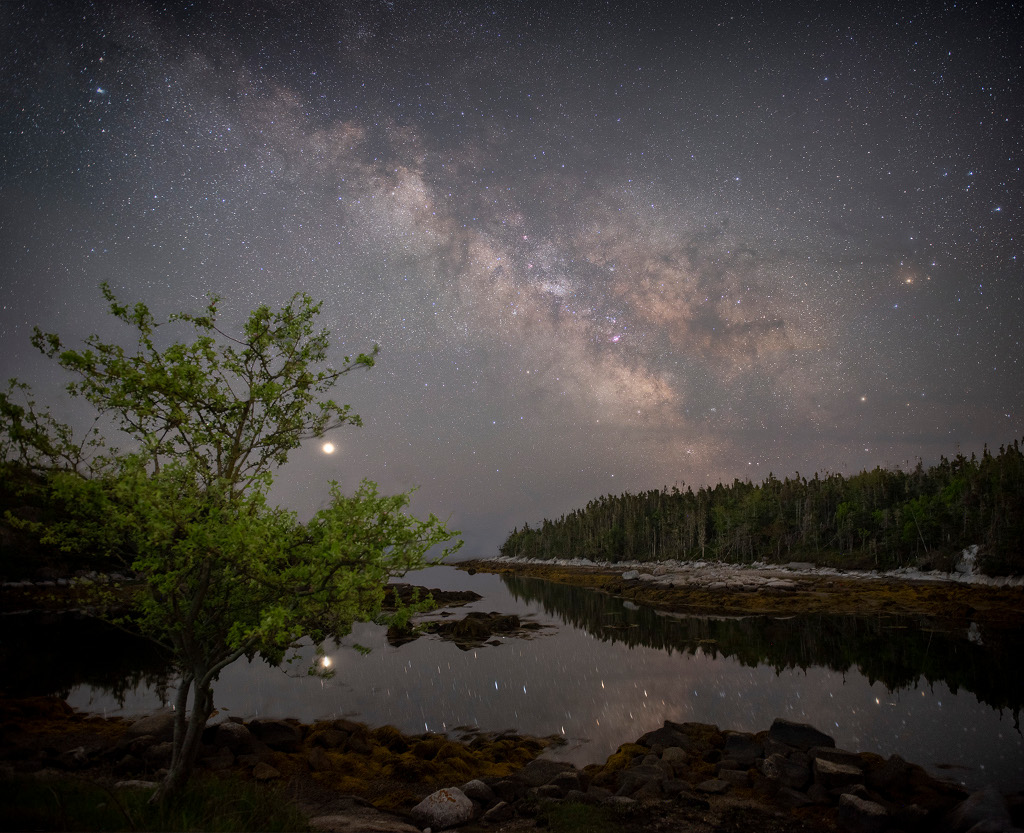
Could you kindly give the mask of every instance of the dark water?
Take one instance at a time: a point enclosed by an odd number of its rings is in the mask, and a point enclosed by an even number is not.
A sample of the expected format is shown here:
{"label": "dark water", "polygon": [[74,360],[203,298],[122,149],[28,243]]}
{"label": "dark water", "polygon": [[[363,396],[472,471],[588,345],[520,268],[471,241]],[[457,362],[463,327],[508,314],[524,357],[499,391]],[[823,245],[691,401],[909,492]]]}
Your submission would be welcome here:
{"label": "dark water", "polygon": [[[417,583],[448,589],[472,589],[485,598],[467,609],[516,613],[551,626],[529,639],[503,638],[500,644],[465,651],[432,635],[398,648],[388,645],[381,628],[361,624],[341,647],[327,649],[336,676],[326,680],[304,674],[315,655],[310,648],[288,671],[242,660],[224,671],[214,691],[217,707],[233,715],[295,717],[305,721],[346,715],[373,724],[391,723],[406,731],[449,731],[462,725],[564,736],[568,742],[556,755],[580,764],[603,760],[616,747],[665,721],[701,721],[750,732],[767,728],[776,716],[812,724],[834,736],[839,747],[887,755],[896,753],[939,774],[975,786],[989,781],[1009,790],[1024,782],[1024,744],[1017,720],[1024,698],[1024,649],[1017,633],[973,628],[953,633],[935,629],[925,620],[891,617],[751,617],[740,619],[668,616],[597,593],[532,579],[507,579],[482,574],[471,576],[450,568],[433,568],[415,576]],[[53,631],[24,644],[19,675],[4,677],[7,693],[59,693],[78,709],[109,713],[140,713],[159,707],[163,696],[160,659],[146,650],[120,645],[115,652],[99,634],[78,640],[72,649]],[[0,622],[5,674],[11,660],[9,623]],[[347,647],[356,642],[372,649],[366,657]]]}

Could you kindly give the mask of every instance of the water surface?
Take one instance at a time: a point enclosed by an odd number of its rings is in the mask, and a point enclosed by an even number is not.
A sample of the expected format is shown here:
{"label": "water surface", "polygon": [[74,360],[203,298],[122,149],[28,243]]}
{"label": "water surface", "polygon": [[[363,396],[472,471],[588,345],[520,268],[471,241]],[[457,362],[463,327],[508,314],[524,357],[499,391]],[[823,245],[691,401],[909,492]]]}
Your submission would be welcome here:
{"label": "water surface", "polygon": [[[973,785],[992,782],[1011,790],[1024,783],[1024,743],[1016,721],[1024,694],[1024,656],[1016,636],[977,628],[955,633],[932,629],[927,622],[889,617],[812,617],[724,619],[668,616],[592,591],[537,580],[466,574],[445,566],[415,575],[416,582],[431,587],[475,590],[484,599],[461,609],[513,613],[550,625],[529,639],[499,636],[500,645],[464,650],[433,635],[396,648],[388,644],[382,628],[362,623],[339,647],[327,646],[335,677],[327,680],[304,675],[316,657],[310,648],[287,671],[241,660],[224,671],[214,690],[217,708],[240,717],[296,717],[303,721],[344,716],[376,725],[390,723],[406,731],[450,731],[461,726],[563,736],[568,742],[554,754],[579,764],[601,761],[618,746],[669,720],[706,722],[745,731],[766,729],[775,717],[810,723],[832,735],[840,747],[888,755],[896,753],[937,773]],[[117,713],[144,712],[161,706],[160,688],[144,681],[117,694],[86,683],[74,686],[67,699],[77,709]],[[365,657],[349,647],[357,643],[372,649]]]}

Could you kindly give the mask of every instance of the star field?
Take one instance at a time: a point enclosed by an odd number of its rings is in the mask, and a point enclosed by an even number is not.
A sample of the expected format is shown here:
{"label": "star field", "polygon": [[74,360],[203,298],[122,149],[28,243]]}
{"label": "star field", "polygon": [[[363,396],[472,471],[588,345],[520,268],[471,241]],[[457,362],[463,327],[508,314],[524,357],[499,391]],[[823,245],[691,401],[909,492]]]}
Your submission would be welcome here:
{"label": "star field", "polygon": [[389,490],[421,486],[413,507],[447,516],[465,533],[469,555],[490,555],[512,527],[560,514],[604,493],[828,470],[847,472],[993,446],[1024,436],[1022,260],[1022,13],[1013,3],[786,4],[733,3],[683,10],[677,4],[519,3],[290,2],[244,3],[0,3],[0,237],[2,374],[30,380],[42,398],[60,398],[61,380],[28,343],[34,323],[73,339],[106,327],[98,282],[164,313],[198,307],[210,291],[224,296],[229,327],[256,304],[280,304],[299,290],[319,298],[340,355],[382,345],[377,368],[346,380],[338,398],[352,403],[367,425],[331,435],[335,454],[312,442],[281,475],[275,497],[305,515],[320,506],[330,477],[352,487],[365,475]]}

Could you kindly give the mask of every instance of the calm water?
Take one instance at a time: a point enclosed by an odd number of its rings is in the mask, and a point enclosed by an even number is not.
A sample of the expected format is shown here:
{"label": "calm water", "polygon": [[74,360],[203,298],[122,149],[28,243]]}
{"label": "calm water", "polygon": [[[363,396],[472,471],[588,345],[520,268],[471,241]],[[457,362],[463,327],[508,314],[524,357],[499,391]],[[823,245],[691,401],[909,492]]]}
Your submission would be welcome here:
{"label": "calm water", "polygon": [[[1024,695],[1024,656],[1018,634],[973,629],[954,634],[930,629],[927,622],[894,618],[813,617],[722,619],[667,616],[596,593],[540,581],[465,574],[452,568],[433,568],[415,576],[416,583],[447,589],[472,589],[485,598],[463,609],[515,613],[550,626],[528,639],[513,638],[467,651],[431,635],[397,648],[388,645],[381,628],[361,624],[340,647],[327,649],[336,675],[329,681],[304,675],[315,654],[310,650],[289,672],[242,660],[224,671],[214,693],[218,708],[232,715],[314,719],[347,716],[375,725],[391,723],[406,731],[450,731],[460,726],[564,736],[568,742],[555,755],[579,764],[601,761],[617,747],[668,720],[712,722],[724,728],[753,731],[767,728],[776,716],[812,724],[832,735],[841,748],[898,755],[973,786],[990,781],[1009,790],[1024,782],[1024,741],[1016,723]],[[160,682],[149,673],[138,673],[114,692],[106,682],[80,677],[71,685],[51,687],[77,709],[108,713],[140,713],[161,706]],[[347,646],[356,643],[373,649],[364,657]]]}

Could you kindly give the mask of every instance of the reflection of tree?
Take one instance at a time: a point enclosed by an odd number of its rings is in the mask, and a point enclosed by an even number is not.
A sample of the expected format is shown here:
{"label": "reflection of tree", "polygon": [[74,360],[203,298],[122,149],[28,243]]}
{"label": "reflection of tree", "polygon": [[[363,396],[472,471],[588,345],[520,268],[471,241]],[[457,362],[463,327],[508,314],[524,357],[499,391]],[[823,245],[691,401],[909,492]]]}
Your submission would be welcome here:
{"label": "reflection of tree", "polygon": [[27,613],[0,617],[0,690],[4,697],[20,697],[54,695],[64,698],[78,685],[87,685],[110,694],[122,705],[128,692],[141,685],[155,690],[163,702],[170,679],[169,658],[154,648],[152,643],[86,615]]}
{"label": "reflection of tree", "polygon": [[502,579],[515,598],[542,604],[547,615],[557,616],[605,641],[694,654],[699,647],[705,654],[732,658],[747,666],[768,665],[778,672],[790,668],[824,667],[843,673],[854,667],[871,682],[879,681],[891,691],[913,688],[922,678],[929,683],[944,682],[954,694],[962,687],[993,708],[1011,710],[1017,720],[1024,701],[1024,647],[1016,633],[986,627],[973,642],[965,632],[953,633],[932,629],[924,618],[888,616],[869,617],[809,615],[782,619],[762,616],[733,619],[669,616],[645,607],[636,607],[608,594],[568,585],[504,574]]}

